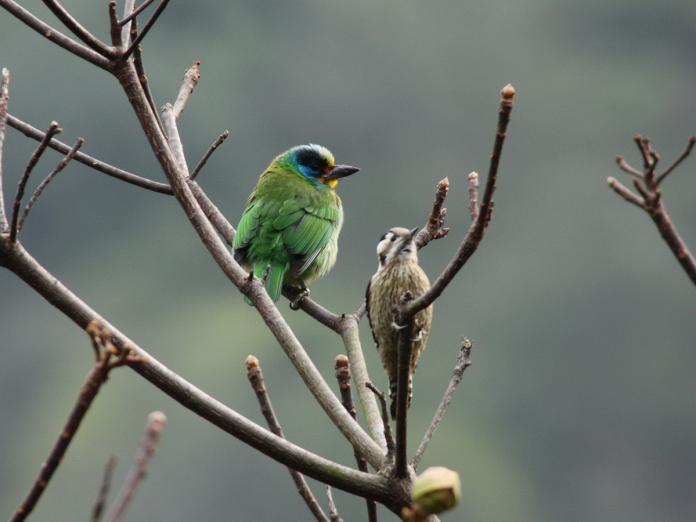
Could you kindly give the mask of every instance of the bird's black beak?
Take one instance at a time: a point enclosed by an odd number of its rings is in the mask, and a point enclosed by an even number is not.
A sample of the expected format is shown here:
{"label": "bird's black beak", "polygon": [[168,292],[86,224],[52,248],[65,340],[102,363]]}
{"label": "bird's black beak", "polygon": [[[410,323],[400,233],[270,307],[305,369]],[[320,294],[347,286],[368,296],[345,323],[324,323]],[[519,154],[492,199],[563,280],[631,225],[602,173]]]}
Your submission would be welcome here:
{"label": "bird's black beak", "polygon": [[330,180],[338,179],[349,176],[359,171],[359,168],[347,165],[336,165],[329,172],[325,177]]}
{"label": "bird's black beak", "polygon": [[412,240],[420,230],[420,227],[415,227],[410,231],[409,240]]}

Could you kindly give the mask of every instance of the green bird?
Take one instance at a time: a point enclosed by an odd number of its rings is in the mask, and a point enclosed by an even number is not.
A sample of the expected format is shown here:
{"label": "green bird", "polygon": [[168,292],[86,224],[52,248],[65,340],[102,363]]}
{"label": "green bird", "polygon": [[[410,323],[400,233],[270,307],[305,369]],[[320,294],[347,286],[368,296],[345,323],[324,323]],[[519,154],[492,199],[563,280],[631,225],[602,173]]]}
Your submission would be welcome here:
{"label": "green bird", "polygon": [[255,188],[248,198],[246,207],[239,222],[233,244],[235,259],[257,277],[266,277],[266,290],[273,301],[277,301],[284,285],[299,287],[307,294],[307,285],[326,274],[336,262],[338,248],[337,241],[343,222],[342,201],[335,191],[339,179],[358,172],[358,168],[346,165],[336,165],[332,153],[325,147],[313,144],[294,147],[276,157],[261,175]]}

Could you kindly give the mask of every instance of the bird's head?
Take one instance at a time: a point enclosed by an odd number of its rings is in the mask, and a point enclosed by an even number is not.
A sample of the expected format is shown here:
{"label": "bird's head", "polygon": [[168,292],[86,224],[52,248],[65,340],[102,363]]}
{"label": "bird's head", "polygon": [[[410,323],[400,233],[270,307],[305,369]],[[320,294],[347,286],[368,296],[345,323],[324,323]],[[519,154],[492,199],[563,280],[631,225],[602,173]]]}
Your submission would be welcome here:
{"label": "bird's head", "polygon": [[298,174],[308,179],[317,186],[325,185],[333,189],[338,183],[338,179],[351,175],[359,171],[359,168],[347,165],[336,165],[333,154],[326,148],[320,145],[311,144],[294,147],[279,157],[292,170]]}
{"label": "bird's head", "polygon": [[402,227],[393,227],[381,237],[377,247],[377,254],[380,268],[381,268],[393,262],[417,261],[417,247],[415,243],[415,237],[420,228],[415,228],[410,230]]}

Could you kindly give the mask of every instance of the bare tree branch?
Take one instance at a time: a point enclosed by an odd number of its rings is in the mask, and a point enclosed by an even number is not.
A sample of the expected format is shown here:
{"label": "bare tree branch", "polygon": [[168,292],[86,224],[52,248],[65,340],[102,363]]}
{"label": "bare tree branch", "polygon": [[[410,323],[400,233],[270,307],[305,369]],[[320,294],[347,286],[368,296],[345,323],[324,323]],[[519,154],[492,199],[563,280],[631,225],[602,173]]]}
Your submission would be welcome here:
{"label": "bare tree branch", "polygon": [[498,168],[515,95],[515,88],[509,84],[502,89],[499,110],[499,115],[496,135],[485,187],[478,216],[469,229],[457,252],[431,287],[429,291],[409,303],[407,307],[401,311],[405,318],[413,318],[419,311],[424,309],[436,300],[475,251],[483,238],[487,225],[491,218],[493,206],[493,196],[496,186]]}
{"label": "bare tree branch", "polygon": [[[135,0],[125,0],[123,10],[123,18],[120,24],[122,27],[122,45],[127,48],[130,44],[130,39],[131,27],[130,20],[134,18],[133,14],[135,10]],[[149,4],[152,0],[148,0]]]}
{"label": "bare tree branch", "polygon": [[[128,11],[131,13],[127,15],[124,14],[124,19],[120,20],[119,25],[123,26],[136,17],[150,5],[154,0],[144,0],[141,5],[134,9]],[[133,5],[136,2],[132,1]]]}
{"label": "bare tree branch", "polygon": [[364,385],[375,394],[379,400],[384,429],[384,434],[387,446],[387,459],[389,462],[393,458],[395,451],[395,445],[391,430],[389,419],[389,412],[386,399],[384,393],[370,382],[368,382]]}
{"label": "bare tree branch", "polygon": [[145,439],[139,449],[132,467],[114,504],[113,511],[108,515],[107,522],[117,522],[121,521],[135,494],[142,481],[145,477],[148,465],[153,456],[163,429],[166,424],[166,417],[162,412],[157,411],[150,413],[147,420]]}
{"label": "bare tree branch", "polygon": [[[77,161],[102,173],[133,185],[152,191],[168,195],[172,195],[172,191],[167,184],[154,181],[121,169],[99,160],[82,152],[77,152],[74,156],[74,160]],[[46,133],[9,114],[7,116],[7,124],[28,137],[41,142],[45,138]],[[48,143],[49,147],[61,153],[66,154],[70,152],[71,148],[70,146],[56,139],[52,138]]]}
{"label": "bare tree branch", "polygon": [[616,156],[616,162],[620,169],[629,174],[639,179],[643,179],[643,173],[642,173],[633,167],[629,164],[627,162],[622,156]]}
{"label": "bare tree branch", "polygon": [[340,516],[338,512],[332,495],[332,491],[330,486],[326,486],[326,492],[328,501],[329,509],[330,522],[343,522],[343,520]]}
{"label": "bare tree branch", "polygon": [[8,227],[8,223],[5,206],[3,182],[3,155],[6,126],[8,113],[9,91],[9,84],[10,74],[8,69],[2,68],[1,72],[0,93],[0,233],[4,232]]}
{"label": "bare tree branch", "polygon": [[452,375],[444,394],[437,408],[434,416],[412,460],[413,469],[417,469],[421,459],[427,448],[431,440],[434,433],[439,426],[446,412],[463,377],[464,371],[471,365],[470,356],[472,345],[470,339],[463,339],[457,358],[457,361],[453,370]]}
{"label": "bare tree branch", "polygon": [[112,59],[116,56],[116,52],[96,37],[76,20],[57,0],[41,0],[66,27],[70,31],[94,51],[105,57]]}
{"label": "bare tree branch", "polygon": [[[396,433],[395,476],[402,479],[408,477],[407,443],[408,394],[411,371],[411,361],[415,331],[415,320],[397,311],[397,323],[399,328],[397,350],[397,379],[396,402]],[[401,299],[400,308],[405,308],[414,297],[410,292],[406,292]]]}
{"label": "bare tree branch", "polygon": [[132,42],[130,46],[119,58],[119,59],[125,62],[152,28],[159,17],[167,6],[170,0],[161,0],[155,11],[147,21],[142,30]]}
{"label": "bare tree branch", "polygon": [[27,182],[32,171],[46,149],[51,138],[62,131],[57,122],[53,121],[49,126],[47,131],[38,146],[33,153],[18,184],[14,200],[10,231],[10,242],[16,241],[18,232],[18,223],[20,206],[23,198]]}
{"label": "bare tree branch", "polygon": [[73,54],[107,71],[111,71],[111,62],[103,56],[89,48],[75,41],[44,22],[22,7],[18,3],[13,0],[0,0],[0,6],[38,33]]}
{"label": "bare tree branch", "polygon": [[665,208],[660,185],[689,155],[696,144],[696,136],[690,137],[685,148],[675,160],[660,174],[655,177],[655,170],[660,156],[652,147],[650,139],[637,134],[633,138],[643,159],[643,169],[642,173],[624,161],[619,163],[619,167],[624,171],[634,176],[633,183],[639,197],[611,176],[607,180],[609,187],[625,200],[642,209],[650,216],[662,237],[691,281],[696,285],[696,260],[677,230]]}
{"label": "bare tree branch", "polygon": [[98,495],[92,511],[92,522],[101,522],[108,495],[110,489],[114,471],[117,461],[116,457],[111,456],[107,462],[104,469],[103,476]]}
{"label": "bare tree branch", "polygon": [[112,44],[116,49],[120,50],[123,42],[121,26],[120,27],[117,13],[117,9],[116,0],[109,0],[108,5],[108,11],[110,26],[110,33]]}
{"label": "bare tree branch", "polygon": [[201,77],[200,68],[201,62],[197,60],[193,62],[191,66],[186,71],[178,94],[172,106],[172,110],[174,118],[177,119],[183,111],[190,96],[196,87]]}
{"label": "bare tree branch", "polygon": [[210,146],[206,152],[197,164],[190,175],[190,179],[193,180],[196,178],[203,168],[210,157],[214,152],[229,136],[229,130],[225,129]]}
{"label": "bare tree branch", "polygon": [[63,170],[72,159],[84,142],[84,138],[78,138],[75,144],[72,148],[56,166],[42,181],[35,190],[26,206],[25,206],[18,224],[18,233],[21,232],[24,223],[33,206],[47,186],[57,174]]}
{"label": "bare tree branch", "polygon": [[358,317],[348,314],[343,316],[340,334],[350,362],[350,368],[356,387],[370,436],[378,443],[382,451],[386,452],[386,441],[384,437],[384,428],[379,408],[374,395],[366,387],[366,383],[370,381],[366,363],[360,340]]}
{"label": "bare tree branch", "polygon": [[449,180],[446,176],[436,185],[436,193],[431,214],[426,224],[418,233],[415,240],[418,248],[421,249],[431,241],[437,239],[445,237],[448,233],[450,229],[443,227],[446,215],[446,208],[443,206],[449,190]]}
{"label": "bare tree branch", "polygon": [[[284,439],[283,430],[276,416],[269,397],[258,358],[250,354],[246,359],[247,377],[258,400],[261,411],[272,433]],[[320,522],[328,522],[328,518],[324,513],[303,476],[292,468],[287,468],[299,494],[316,520]]]}
{"label": "bare tree branch", "polygon": [[[77,401],[73,407],[67,420],[47,459],[42,465],[38,476],[26,497],[9,522],[20,522],[26,519],[36,505],[64,456],[70,444],[84,417],[103,384],[107,381],[109,371],[115,367],[113,357],[121,352],[111,344],[107,331],[103,330],[98,322],[91,322],[87,328],[87,332],[95,343],[100,347],[100,358],[89,373],[85,382],[81,388]],[[128,361],[124,358],[124,363]]]}
{"label": "bare tree branch", "polygon": [[[357,417],[357,413],[353,401],[351,390],[351,377],[349,365],[349,360],[346,355],[340,354],[335,359],[335,374],[339,387],[342,404],[355,420]],[[368,522],[377,522],[377,512],[376,503],[372,500],[366,498],[366,504],[368,515]],[[368,466],[366,461],[355,451],[355,457],[358,469],[364,472],[368,472]]]}
{"label": "bare tree branch", "polygon": [[[164,133],[164,128],[157,109],[157,106],[150,88],[149,81],[145,72],[142,55],[141,45],[137,45],[133,52],[133,61],[138,77],[138,79],[145,93],[152,112],[156,118],[160,128]],[[133,19],[130,24],[130,39],[135,40],[138,34],[137,23],[137,19]]]}
{"label": "bare tree branch", "polygon": [[620,196],[630,203],[631,203],[644,210],[645,210],[645,206],[643,200],[629,189],[622,184],[615,178],[611,176],[607,178],[607,182],[610,188],[616,192]]}
{"label": "bare tree branch", "polygon": [[659,175],[656,181],[656,185],[660,185],[664,180],[672,172],[689,156],[693,149],[696,144],[696,136],[691,136],[688,140],[687,145],[677,158],[666,168],[664,172]]}

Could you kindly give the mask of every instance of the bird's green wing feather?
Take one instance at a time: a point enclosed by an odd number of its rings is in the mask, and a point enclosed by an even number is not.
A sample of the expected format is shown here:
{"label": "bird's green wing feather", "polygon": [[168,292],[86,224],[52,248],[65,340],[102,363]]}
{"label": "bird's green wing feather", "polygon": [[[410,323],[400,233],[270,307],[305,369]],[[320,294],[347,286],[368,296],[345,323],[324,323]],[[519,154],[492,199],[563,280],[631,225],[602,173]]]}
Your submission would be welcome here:
{"label": "bird's green wing feather", "polygon": [[278,216],[274,221],[274,228],[282,232],[283,241],[289,252],[298,257],[292,267],[296,275],[302,274],[312,263],[327,245],[338,224],[339,216],[339,209],[331,206],[319,207],[308,206],[300,199],[285,201],[278,212]]}
{"label": "bird's green wing feather", "polygon": [[261,205],[256,201],[252,201],[243,214],[238,225],[237,230],[233,242],[233,248],[238,249],[246,247],[256,235],[259,226],[261,211],[260,213]]}

